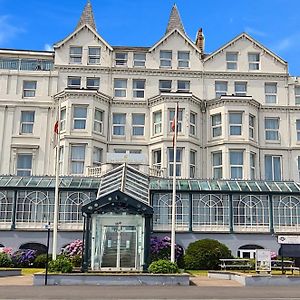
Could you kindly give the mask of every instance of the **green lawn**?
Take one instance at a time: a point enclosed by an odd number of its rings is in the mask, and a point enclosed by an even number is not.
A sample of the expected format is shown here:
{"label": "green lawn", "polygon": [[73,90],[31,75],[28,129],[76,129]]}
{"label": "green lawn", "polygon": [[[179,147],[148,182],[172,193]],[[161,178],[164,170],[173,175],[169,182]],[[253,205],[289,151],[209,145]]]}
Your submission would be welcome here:
{"label": "green lawn", "polygon": [[31,275],[35,273],[42,272],[43,272],[46,270],[42,268],[22,268],[22,275]]}
{"label": "green lawn", "polygon": [[186,272],[192,275],[197,276],[207,276],[208,271],[206,270],[186,270]]}

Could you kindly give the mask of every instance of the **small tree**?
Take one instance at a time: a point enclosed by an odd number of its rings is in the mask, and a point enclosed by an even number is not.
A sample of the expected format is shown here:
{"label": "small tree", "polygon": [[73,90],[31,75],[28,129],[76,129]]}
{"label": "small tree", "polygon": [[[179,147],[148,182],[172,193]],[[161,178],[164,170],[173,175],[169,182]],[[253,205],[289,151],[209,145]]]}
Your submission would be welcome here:
{"label": "small tree", "polygon": [[231,252],[226,245],[223,244],[216,240],[210,239],[202,239],[204,240],[199,240],[190,244],[186,250],[184,258],[185,265],[186,269],[197,270],[210,270],[219,269],[219,259],[224,258],[232,258]]}

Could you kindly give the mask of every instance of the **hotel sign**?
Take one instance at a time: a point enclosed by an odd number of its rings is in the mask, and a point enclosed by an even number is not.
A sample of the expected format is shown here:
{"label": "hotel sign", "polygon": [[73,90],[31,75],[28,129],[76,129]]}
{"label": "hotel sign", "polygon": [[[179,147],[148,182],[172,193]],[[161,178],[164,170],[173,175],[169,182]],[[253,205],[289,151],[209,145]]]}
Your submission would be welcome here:
{"label": "hotel sign", "polygon": [[278,238],[278,243],[281,244],[300,244],[300,236],[298,235],[280,235],[276,238]]}

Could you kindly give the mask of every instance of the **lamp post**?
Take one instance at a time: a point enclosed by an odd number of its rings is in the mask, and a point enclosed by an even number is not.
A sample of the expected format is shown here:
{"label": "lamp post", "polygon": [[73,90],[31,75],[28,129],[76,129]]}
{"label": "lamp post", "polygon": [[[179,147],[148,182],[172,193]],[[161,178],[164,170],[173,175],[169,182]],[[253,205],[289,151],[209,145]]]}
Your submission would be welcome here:
{"label": "lamp post", "polygon": [[45,225],[45,229],[47,229],[47,246],[46,244],[47,250],[46,257],[45,274],[45,280],[44,284],[47,285],[48,277],[48,268],[49,252],[50,235],[50,228],[51,230],[50,223],[49,221],[48,224]]}

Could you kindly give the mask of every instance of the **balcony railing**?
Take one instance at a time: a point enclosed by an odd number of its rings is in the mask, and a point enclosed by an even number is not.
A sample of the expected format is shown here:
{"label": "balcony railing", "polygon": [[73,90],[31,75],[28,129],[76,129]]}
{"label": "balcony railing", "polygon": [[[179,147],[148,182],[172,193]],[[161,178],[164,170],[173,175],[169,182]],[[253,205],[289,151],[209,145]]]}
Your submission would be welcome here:
{"label": "balcony railing", "polygon": [[0,58],[0,69],[13,70],[37,71],[49,71],[53,69],[53,62],[52,60],[48,60],[28,59],[24,59],[4,58]]}
{"label": "balcony railing", "polygon": [[102,174],[103,176],[102,171],[102,166],[98,166],[96,167],[87,167],[87,176],[96,177],[101,177]]}

